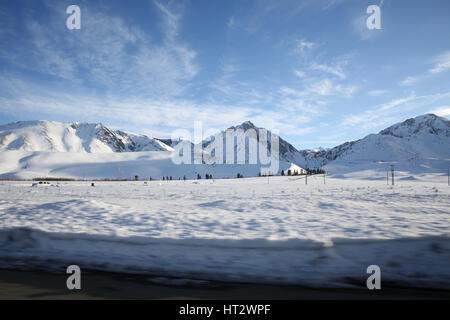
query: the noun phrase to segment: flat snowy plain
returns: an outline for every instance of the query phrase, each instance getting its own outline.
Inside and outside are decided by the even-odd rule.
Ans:
[[[303,176],[283,177],[178,181],[95,182],[95,187],[91,187],[89,182],[55,182],[53,186],[32,186],[32,182],[10,181],[0,182],[0,267],[19,269],[51,269],[76,264],[83,268],[131,273],[147,274],[163,281],[180,281],[184,279],[301,284],[318,287],[364,286],[368,275],[365,271],[369,265],[380,265],[382,280],[413,287],[450,288],[450,189],[444,176],[429,177],[425,180],[397,180],[395,186],[388,186],[385,180],[366,180],[327,178],[325,185],[322,176],[309,177],[307,186]]]

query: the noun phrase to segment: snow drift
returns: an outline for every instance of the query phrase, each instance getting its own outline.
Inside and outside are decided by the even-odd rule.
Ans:
[[[355,283],[363,284],[368,276],[366,272],[367,267],[375,263],[382,269],[382,282],[394,282],[403,286],[438,288],[450,288],[450,270],[449,265],[450,237],[407,238],[390,240],[335,239],[327,244],[310,240],[269,241],[264,239],[242,240],[198,239],[185,239],[181,240],[154,238],[100,236],[85,234],[51,233],[25,228],[0,230],[0,267],[25,269],[42,269],[46,271],[64,270],[68,265],[75,264],[85,269],[141,274],[145,275],[205,280],[264,283],[279,283],[298,284],[316,287],[339,287],[350,286]]]

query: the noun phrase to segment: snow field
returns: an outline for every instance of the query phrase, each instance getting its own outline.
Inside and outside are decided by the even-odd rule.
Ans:
[[[373,181],[349,179],[327,179],[325,186],[321,175],[308,178],[308,185],[299,177],[282,177],[189,181],[149,182],[95,182],[95,187],[91,187],[89,182],[58,182],[59,186],[33,187],[27,182],[0,182],[0,265],[8,267],[35,268],[49,268],[59,264],[74,263],[84,267],[123,272],[135,272],[161,276],[170,276],[209,280],[297,283],[315,286],[348,286],[351,279],[365,280],[367,265],[376,264],[382,268],[382,278],[413,286],[450,287],[450,188],[447,184],[417,181],[399,181],[395,187],[387,186],[385,181]]]

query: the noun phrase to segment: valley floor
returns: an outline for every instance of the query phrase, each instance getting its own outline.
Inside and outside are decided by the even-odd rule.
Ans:
[[[380,265],[382,283],[392,283],[409,287],[450,289],[450,189],[445,182],[401,181],[390,187],[385,182],[349,179],[327,179],[325,185],[322,176],[309,177],[308,183],[301,177],[282,177],[188,181],[150,182],[95,182],[95,188],[88,182],[60,182],[50,186],[33,186],[27,182],[0,182],[0,268],[14,270],[37,270],[59,272],[71,264],[79,265],[82,269],[141,275],[152,277],[152,282],[167,285],[187,285],[207,282],[248,283],[271,285],[299,285],[320,288],[360,288],[365,286],[368,265]]]

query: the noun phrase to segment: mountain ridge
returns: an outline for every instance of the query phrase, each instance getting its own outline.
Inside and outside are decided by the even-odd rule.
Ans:
[[[293,163],[304,168],[315,168],[338,164],[344,165],[365,163],[367,168],[372,163],[403,162],[409,165],[426,166],[430,165],[428,159],[435,159],[445,161],[438,166],[447,165],[446,161],[450,158],[450,120],[431,114],[424,114],[392,125],[380,131],[376,134],[370,134],[360,139],[346,142],[330,149],[319,149],[298,150],[291,144],[280,137],[279,152],[280,160]],[[16,150],[33,151],[59,152],[106,153],[152,151],[171,151],[182,140],[161,139],[119,130],[113,130],[100,123],[72,122],[60,122],[43,120],[20,121],[0,126],[0,151]],[[241,130],[255,129],[259,140],[258,127],[250,121],[246,121],[238,125],[229,127],[228,130]],[[200,143],[206,149],[213,139],[211,135]],[[235,149],[243,147],[236,144]]]
[[[43,120],[35,120],[33,121],[19,121],[0,126],[0,150],[18,150],[22,149],[26,151],[70,152],[85,152],[90,153],[107,152],[165,151],[172,151],[173,149],[157,139],[142,135],[127,132],[119,130],[113,130],[100,123],[74,122],[62,122]]]
[[[409,152],[404,150],[404,155],[408,153],[412,153],[416,154],[416,158],[425,153],[432,154],[436,154],[438,149],[446,157],[450,157],[450,152],[444,152],[450,149],[450,120],[433,114],[425,114],[399,122],[380,131],[376,134],[370,134],[360,139],[343,143],[335,147],[318,151],[306,150],[299,150],[306,162],[302,165],[324,166],[334,161],[346,159],[353,154],[364,145],[371,144],[378,147],[381,151],[383,145],[387,144],[386,148],[393,152],[394,147],[401,149],[410,148]],[[438,140],[442,142],[441,149],[436,145],[432,153],[426,145],[430,143],[434,146]],[[378,159],[381,160],[390,161],[397,160],[392,157],[386,156],[385,159]],[[375,149],[367,146],[365,149]]]

